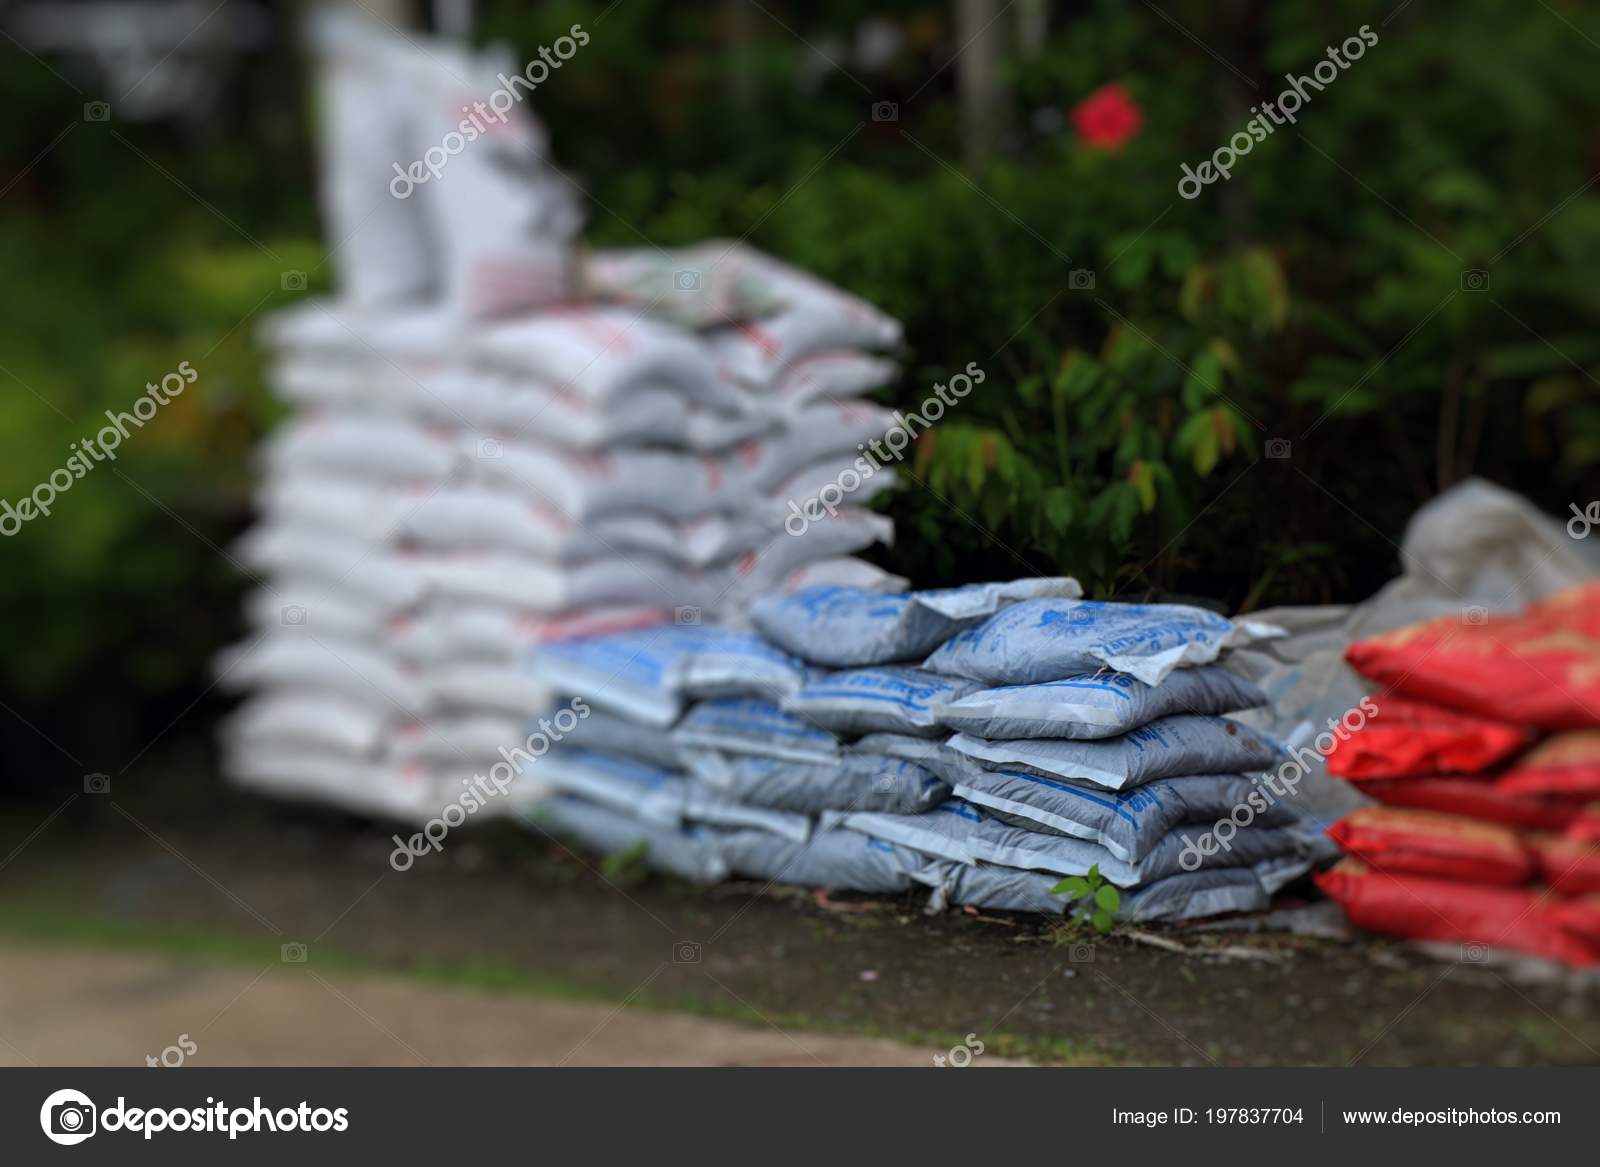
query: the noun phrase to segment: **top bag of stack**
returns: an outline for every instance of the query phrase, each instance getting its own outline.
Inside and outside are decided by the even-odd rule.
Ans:
[[[1033,599],[1004,608],[989,619],[954,636],[929,656],[924,667],[931,671],[971,678],[995,685],[1031,684],[1064,679],[1108,668],[1128,674],[1150,685],[1159,685],[1174,669],[1212,663],[1228,648],[1286,634],[1275,626],[1249,621],[1234,622],[1207,610],[1179,605],[1151,605],[1059,599]]]
[[[928,591],[887,594],[849,587],[819,586],[763,598],[751,607],[750,618],[755,627],[772,642],[810,663],[837,669],[917,660],[974,623],[1020,601],[1041,597],[1073,599],[1082,595],[1080,584],[1069,576],[994,583]]]
[[[334,240],[341,299],[367,306],[432,300],[461,317],[491,317],[560,302],[572,296],[573,239],[583,223],[574,185],[550,163],[547,135],[524,99],[528,85],[506,46],[475,52],[435,39],[405,37],[349,6],[321,6],[311,23],[311,44],[319,67],[322,200],[327,236]],[[573,49],[588,37],[574,25]]]
[[[1456,711],[1552,730],[1600,728],[1600,583],[1589,583],[1563,590],[1516,614],[1471,609],[1411,625],[1350,645],[1344,658],[1358,673],[1386,685],[1400,697],[1442,705]]]

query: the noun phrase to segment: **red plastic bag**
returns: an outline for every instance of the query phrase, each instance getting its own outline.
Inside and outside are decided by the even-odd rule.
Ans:
[[[1583,842],[1600,842],[1600,803],[1590,803],[1565,825],[1563,833],[1567,839]]]
[[[1592,947],[1600,951],[1600,895],[1593,894],[1561,902],[1551,906],[1550,913],[1562,929]]]
[[[1576,840],[1560,836],[1539,834],[1530,837],[1528,842],[1537,862],[1540,878],[1559,894],[1565,896],[1584,896],[1600,892],[1600,842]]]
[[[1563,592],[1527,610],[1522,616],[1509,616],[1475,607],[1350,645],[1345,659],[1358,672],[1408,697],[1495,719],[1558,730],[1600,727],[1600,584],[1589,584]]]
[[[1456,712],[1437,705],[1413,701],[1385,690],[1371,699],[1378,713],[1344,739],[1337,741],[1327,756],[1328,773],[1344,778],[1394,778],[1452,773],[1479,773],[1521,751],[1532,742],[1534,734],[1523,726]]]
[[[1559,734],[1541,743],[1519,759],[1501,775],[1496,785],[1507,792],[1525,794],[1546,794],[1588,799],[1600,799],[1600,731],[1590,730]]]
[[[1479,883],[1514,884],[1527,882],[1535,874],[1535,858],[1516,831],[1509,827],[1431,811],[1374,806],[1357,809],[1326,831],[1346,851],[1371,866],[1389,871]]]
[[[1561,905],[1526,887],[1503,887],[1384,872],[1347,858],[1333,868],[1314,877],[1319,887],[1340,905],[1356,928],[1407,938],[1458,942],[1490,948],[1507,948],[1580,966],[1600,964],[1600,941],[1579,931],[1588,917],[1580,913],[1560,910]]]
[[[1563,798],[1517,794],[1501,790],[1493,779],[1477,778],[1428,777],[1391,780],[1358,780],[1351,783],[1363,794],[1387,805],[1440,811],[1513,826],[1552,831],[1578,830],[1583,814],[1582,802]],[[1600,817],[1591,822],[1600,838]]]

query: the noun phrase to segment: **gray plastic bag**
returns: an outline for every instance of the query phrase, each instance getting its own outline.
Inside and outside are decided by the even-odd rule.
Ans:
[[[882,594],[849,587],[817,586],[789,594],[765,596],[750,608],[751,623],[773,643],[814,664],[844,668],[918,659],[969,625],[1017,601],[1038,596],[1081,597],[1081,587],[1070,576],[984,584],[920,592]]]
[[[1031,599],[1004,609],[979,624],[956,635],[926,659],[925,668],[1000,685],[1031,684],[1077,676],[1108,667],[1157,685],[1174,669],[1213,662],[1228,647],[1283,635],[1281,628],[1245,621],[1237,623],[1203,609],[1179,605],[1146,605],[1064,599]]]
[[[712,883],[726,878],[729,870],[721,852],[718,835],[713,829],[698,827],[675,829],[648,823],[577,797],[555,796],[526,814],[529,823],[556,836],[568,838],[601,855],[615,855],[643,843],[646,847],[645,860],[649,866],[695,882]]]
[[[625,756],[657,766],[672,769],[682,769],[683,761],[676,745],[664,728],[634,721],[597,709],[591,709],[580,728],[555,745],[555,749],[580,748],[602,753]]]
[[[697,751],[715,751],[786,759],[795,761],[826,762],[837,758],[840,751],[838,739],[831,733],[783,711],[771,701],[755,698],[719,698],[696,703],[671,734],[686,759]]]
[[[562,793],[577,796],[624,815],[670,829],[678,827],[683,817],[685,790],[684,779],[668,770],[636,760],[585,749],[572,748],[548,752],[538,763],[538,776]]]
[[[1135,863],[1146,856],[1174,827],[1187,824],[1211,824],[1244,809],[1248,825],[1285,826],[1299,820],[1295,812],[1244,776],[1227,774],[1184,776],[1157,780],[1128,790],[1108,791],[1019,771],[987,770],[972,773],[954,784],[954,794],[984,808],[1001,821],[1030,830],[1082,838],[1098,843],[1119,859]]]
[[[877,811],[911,815],[928,809],[949,797],[950,787],[916,762],[881,754],[847,753],[830,762],[803,762],[746,755],[698,755],[691,760],[696,777],[738,802],[808,815],[831,811]]]
[[[547,755],[541,762],[540,775],[560,792],[580,796],[615,811],[669,829],[686,820],[731,827],[756,826],[803,842],[809,836],[810,824],[806,816],[738,803],[717,792],[687,781],[684,775],[633,759],[586,750],[574,749]]]
[[[1226,717],[1178,715],[1162,718],[1123,735],[1099,740],[1043,739],[990,740],[959,733],[948,741],[949,748],[988,768],[1011,769],[1118,790],[1166,777],[1195,774],[1252,772],[1278,764],[1286,757],[1280,744]]]
[[[916,668],[891,665],[824,673],[809,680],[799,692],[782,700],[782,708],[803,718],[806,722],[846,735],[885,732],[927,736],[944,735],[934,711],[938,705],[955,702],[975,687],[975,683],[964,679],[945,677]]]
[[[596,636],[556,641],[541,646],[530,659],[534,675],[558,690],[572,692],[631,719],[661,727],[676,721],[686,700],[732,693],[760,693],[774,698],[798,691],[803,681],[803,665],[746,631],[699,625],[663,625]]]
[[[926,868],[932,861],[913,851],[851,830],[818,830],[806,844],[799,844],[769,833],[751,830],[724,833],[720,839],[721,852],[732,872],[745,877],[811,887],[827,887],[870,893],[902,892],[911,886],[913,873]]]
[[[1126,674],[1107,671],[1055,681],[979,690],[953,700],[933,700],[931,715],[940,725],[988,739],[1043,738],[1096,739],[1119,735],[1161,717],[1178,714],[1216,715],[1259,707],[1269,699],[1257,686],[1219,666],[1201,666],[1173,671],[1158,685],[1151,686]]]
[[[1116,919],[1127,922],[1192,919],[1227,913],[1265,911],[1270,905],[1270,897],[1256,868],[1223,868],[1173,875],[1123,893]],[[1077,903],[1051,893],[1061,876],[980,863],[975,865],[942,865],[928,909],[938,911],[951,904],[988,909],[1059,915]]]
[[[944,782],[953,785],[970,773],[983,768],[977,762],[949,748],[947,740],[888,733],[874,733],[864,737],[846,747],[847,751],[887,755],[916,763]]]

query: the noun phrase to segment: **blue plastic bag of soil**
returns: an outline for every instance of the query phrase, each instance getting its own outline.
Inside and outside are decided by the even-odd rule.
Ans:
[[[1119,735],[1161,717],[1177,714],[1223,714],[1259,707],[1269,700],[1259,687],[1219,666],[1201,666],[1173,671],[1158,685],[1149,685],[1129,675],[1108,671],[1056,681],[976,690],[953,700],[934,700],[930,714],[937,723],[953,730],[989,739],[1038,738],[1096,739]]]
[[[1150,605],[1059,599],[1032,599],[1007,607],[980,623],[957,634],[930,655],[923,666],[937,672],[972,678],[993,685],[1019,685],[1066,679],[1108,668],[1129,674],[1151,685],[1158,685],[1175,669],[1214,662],[1226,648],[1284,635],[1283,630],[1257,622],[1235,622],[1203,609],[1180,605]]]
[[[669,725],[678,718],[686,700],[740,693],[760,694],[774,700],[799,690],[804,678],[804,665],[749,632],[719,627],[696,625],[662,625],[596,636],[555,641],[537,648],[529,660],[533,675],[560,691],[573,693],[634,720],[657,726]]]
[[[728,877],[728,867],[721,850],[718,833],[710,828],[696,827],[672,828],[649,823],[581,798],[556,795],[522,816],[534,828],[572,841],[604,857],[623,853],[644,844],[644,862],[653,869],[664,871],[695,882],[712,883]]]
[[[849,752],[830,762],[804,762],[748,755],[699,756],[692,760],[695,777],[737,802],[814,816],[825,811],[880,811],[910,815],[928,809],[948,797],[951,787],[918,764],[899,757]]]
[[[1275,878],[1294,865],[1302,875],[1310,866],[1302,860],[1289,864],[1274,859],[1254,868],[1225,868],[1177,874],[1122,893],[1116,919],[1126,922],[1196,919],[1224,914],[1265,911],[1270,905],[1270,893],[1261,876],[1269,868]],[[935,889],[928,908],[939,911],[951,904],[987,909],[1058,915],[1076,905],[1051,891],[1061,878],[1056,875],[981,864],[971,865],[948,864],[930,881]]]
[[[1287,826],[1299,820],[1296,812],[1243,775],[1193,775],[1156,780],[1128,790],[1110,791],[1019,771],[981,769],[963,777],[954,786],[955,795],[984,808],[1001,821],[1026,829],[1081,838],[1098,843],[1119,859],[1135,863],[1145,857],[1171,830],[1181,825],[1210,824],[1232,817],[1236,825]]]
[[[1113,790],[1124,789],[1162,778],[1185,775],[1255,772],[1282,762],[1286,757],[1281,744],[1235,721],[1215,716],[1178,715],[1162,718],[1118,737],[1090,740],[1058,739],[1024,739],[990,740],[959,733],[947,741],[950,749],[987,768],[1018,770]]]
[[[677,747],[664,727],[646,724],[593,708],[579,728],[554,745],[554,750],[586,749],[601,753],[625,756],[657,766],[681,770],[683,763]]]
[[[674,729],[671,736],[691,767],[700,774],[695,752],[711,751],[721,754],[752,755],[806,762],[826,762],[838,758],[841,746],[836,736],[780,709],[774,702],[757,698],[720,698],[697,703]]]
[[[947,677],[910,667],[890,665],[823,673],[812,678],[795,694],[782,700],[782,708],[810,723],[849,737],[876,732],[931,736],[945,734],[934,713],[937,706],[957,701],[976,687],[975,681]]]
[[[763,597],[751,607],[750,618],[757,630],[780,647],[809,662],[839,669],[920,659],[961,630],[1009,605],[1028,598],[1048,596],[1075,598],[1082,595],[1081,587],[1070,577],[1019,580],[928,591],[884,594],[851,587],[824,585]]]
[[[620,813],[669,829],[685,820],[732,827],[753,826],[804,842],[811,827],[807,816],[738,803],[722,794],[693,785],[683,775],[635,759],[575,749],[548,754],[540,763],[540,776],[561,792],[582,797]]]
[[[969,773],[982,767],[971,759],[949,748],[947,739],[920,737],[901,734],[875,733],[863,737],[846,747],[848,751],[887,755],[916,763],[946,783],[953,785]]]
[[[817,831],[808,843],[800,844],[760,831],[725,832],[719,839],[720,850],[730,869],[741,876],[809,887],[822,887],[870,893],[891,893],[905,891],[912,885],[913,875],[934,862],[916,852],[854,831],[835,829]]]

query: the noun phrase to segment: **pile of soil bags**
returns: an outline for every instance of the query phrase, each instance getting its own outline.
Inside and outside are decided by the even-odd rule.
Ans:
[[[691,626],[742,610],[756,594],[828,581],[878,589],[904,584],[851,554],[892,538],[892,523],[861,505],[894,481],[890,469],[861,482],[826,520],[785,529],[794,506],[850,470],[859,448],[895,426],[893,415],[862,398],[894,377],[900,325],[860,299],[740,244],[717,241],[679,250],[587,252],[577,244],[579,195],[547,158],[545,133],[523,103],[510,106],[488,134],[468,139],[453,131],[464,91],[486,96],[513,66],[508,57],[395,34],[344,12],[318,22],[315,39],[323,89],[323,202],[339,291],[274,314],[262,328],[270,385],[291,410],[260,451],[259,521],[235,552],[260,585],[247,603],[248,638],[217,663],[223,685],[248,697],[225,730],[226,770],[237,781],[277,796],[317,798],[382,818],[425,819],[519,742],[554,694],[521,667],[529,649],[551,639],[667,623]]]
[[[1273,892],[1305,873],[1332,849],[1285,804],[1265,804],[1250,774],[1284,762],[1281,745],[1220,715],[1265,701],[1259,690],[1218,663],[1230,647],[1276,632],[1188,607],[1082,602],[1076,582],[1062,577],[901,594],[826,584],[763,597],[749,609],[754,631],[717,627],[636,629],[548,644],[532,654],[533,675],[587,713],[538,763],[537,776],[555,795],[525,814],[531,824],[603,853],[637,848],[653,866],[702,882],[731,876],[873,893],[931,887],[933,903],[1061,914],[1072,905],[1052,889],[1065,877],[1096,873],[1118,890],[1122,919],[1184,918],[1264,909]]]
[[[1473,607],[1351,645],[1345,656],[1355,671],[1382,686],[1370,699],[1378,713],[1328,755],[1328,770],[1380,804],[1354,811],[1329,830],[1350,857],[1318,880],[1361,928],[1410,938],[1462,943],[1473,960],[1492,950],[1508,949],[1582,966],[1600,965],[1600,584],[1586,584],[1559,592],[1514,614]]]

